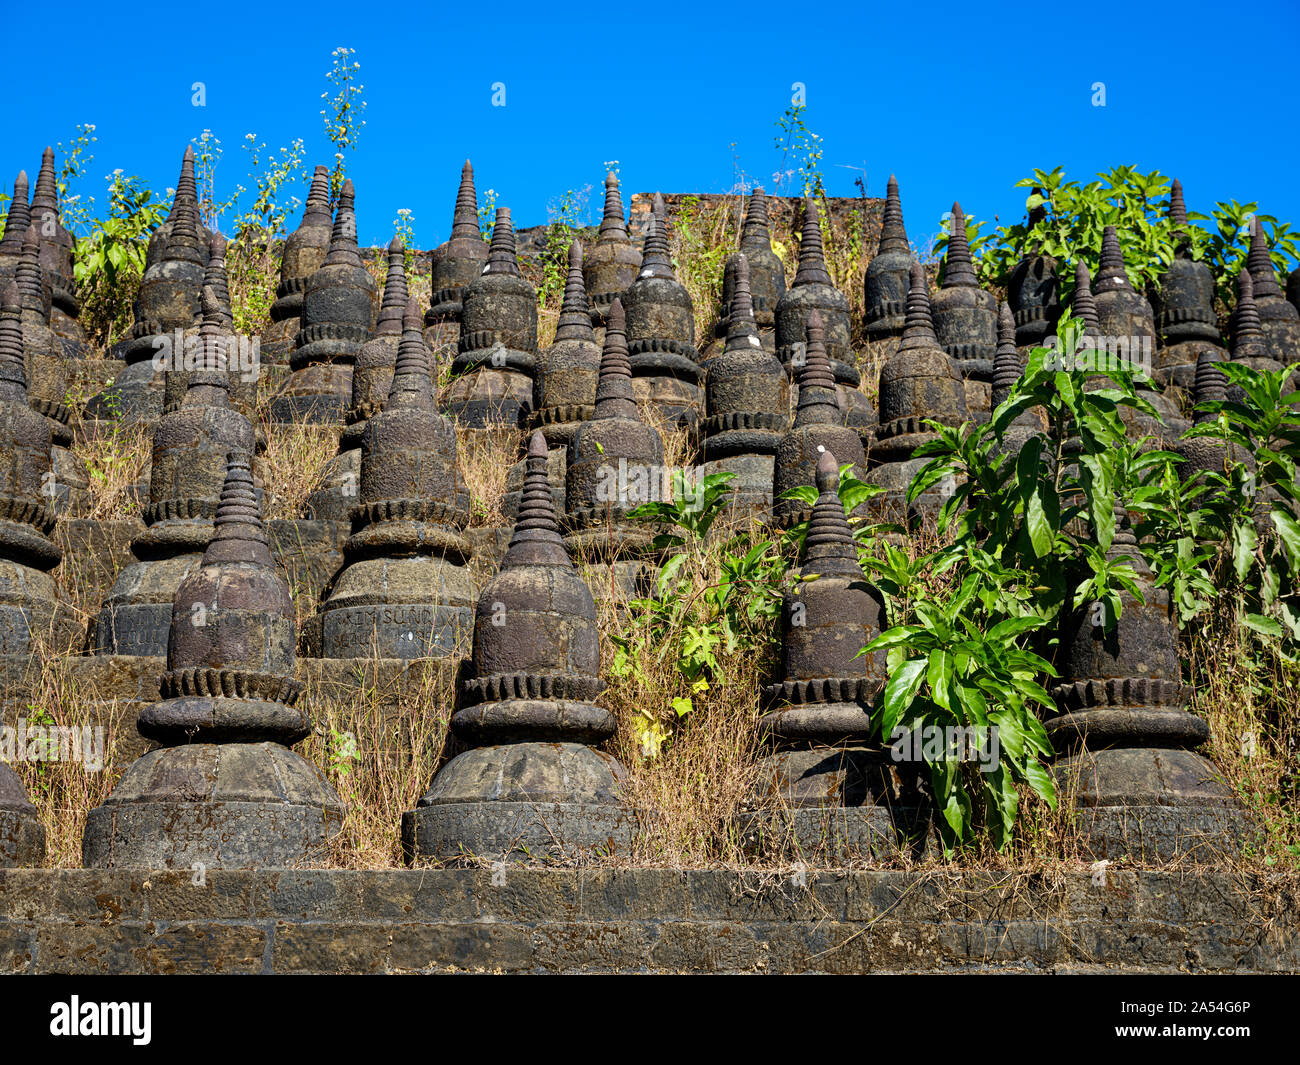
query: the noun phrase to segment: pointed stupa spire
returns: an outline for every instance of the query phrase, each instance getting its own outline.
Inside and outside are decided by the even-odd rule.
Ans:
[[[1014,318],[1008,302],[1004,301],[1000,304],[998,323],[998,344],[994,360],[993,369],[991,402],[994,410],[1007,399],[1013,386],[1019,378],[1021,371],[1020,357],[1015,342],[1015,327]]]
[[[520,276],[516,250],[516,237],[512,222],[510,207],[501,207],[497,209],[487,263],[482,272],[484,274],[503,274],[516,277]]]
[[[226,562],[247,562],[271,568],[272,562],[266,533],[255,492],[249,457],[245,452],[231,452],[228,456],[226,473],[214,520],[214,533],[203,557],[203,566]]]
[[[823,450],[818,459],[815,476],[819,496],[813,508],[804,545],[804,573],[822,576],[860,576],[862,572],[854,539],[838,494],[839,470],[836,457],[828,450]]]
[[[626,316],[620,299],[615,299],[610,307],[597,387],[594,419],[617,418],[639,420],[626,339]]]
[[[17,283],[11,279],[4,286],[0,296],[0,401],[9,401],[24,405],[27,401],[27,386],[23,348],[23,335],[21,323],[21,297]]]
[[[1232,352],[1233,359],[1264,358],[1268,356],[1261,320],[1254,294],[1255,288],[1253,276],[1248,267],[1243,267],[1239,272],[1237,285],[1238,297],[1232,320],[1233,345]]]
[[[626,225],[618,178],[614,171],[609,171],[605,180],[605,193],[603,217],[599,229],[599,236],[608,235],[626,238]]]
[[[1282,291],[1278,283],[1270,253],[1269,245],[1258,217],[1252,217],[1250,242],[1247,263],[1253,285],[1253,296],[1256,302],[1273,297],[1282,298]]]
[[[794,426],[798,428],[811,424],[843,424],[844,416],[839,406],[832,368],[826,349],[824,323],[819,311],[814,308],[807,317],[805,357],[798,371],[799,394]]]
[[[1208,345],[1202,348],[1197,361],[1193,396],[1195,404],[1226,401],[1229,382],[1220,365],[1224,357],[1222,351],[1218,347]],[[1203,413],[1197,416],[1198,421],[1208,419],[1213,416]]]
[[[463,237],[481,239],[478,220],[478,211],[473,169],[470,160],[466,159],[463,168],[455,205],[451,235],[452,239]]]
[[[1118,240],[1117,227],[1110,225],[1104,227],[1101,246],[1098,271],[1093,283],[1093,291],[1097,293],[1115,290],[1135,291],[1128,277],[1121,248]]]
[[[978,288],[978,280],[974,268],[969,244],[966,233],[965,216],[959,203],[955,202],[952,207],[945,267],[944,288],[959,286]]]
[[[536,430],[530,437],[526,458],[526,469],[517,518],[508,548],[501,565],[502,570],[524,565],[553,565],[571,568],[572,564],[561,537],[554,497],[548,478],[548,446],[542,431]]]
[[[1083,320],[1085,335],[1098,336],[1101,331],[1095,298],[1092,291],[1091,278],[1086,264],[1081,259],[1076,262],[1075,273],[1075,286],[1072,298],[1072,317]]]
[[[323,265],[337,265],[362,266],[357,243],[357,230],[355,216],[355,192],[351,179],[346,179],[341,189],[332,229],[329,249]]]
[[[563,298],[555,336],[556,341],[574,339],[594,341],[590,310],[583,273],[584,251],[580,240],[573,239],[568,250],[568,270]]]
[[[834,287],[825,263],[821,227],[818,209],[815,199],[810,196],[804,199],[804,210],[799,251],[798,271],[791,287],[820,283]]]
[[[905,231],[898,182],[892,173],[887,184],[887,192],[885,205],[882,216],[882,225],[880,241],[877,251],[878,255],[885,252],[910,252],[910,245]]]
[[[924,270],[919,263],[912,262],[909,273],[909,288],[906,303],[906,318],[904,331],[898,350],[902,351],[920,348],[939,348],[932,320],[929,294]]]
[[[0,255],[20,256],[25,235],[31,220],[29,200],[29,181],[26,171],[20,171],[14,183],[14,191],[6,221],[3,239],[0,242]]]
[[[643,251],[642,265],[637,277],[659,277],[675,280],[669,249],[668,237],[662,195],[656,194]]]
[[[14,277],[18,285],[22,308],[33,311],[48,319],[48,309],[45,304],[42,269],[40,263],[40,240],[38,228],[35,224],[30,224],[21,243],[21,258],[15,270]]]
[[[749,199],[743,225],[740,244],[743,249],[748,245],[759,245],[770,249],[770,235],[765,190],[760,186],[754,188]]]
[[[31,207],[33,217],[40,219],[40,212],[49,210],[54,212],[58,221],[59,203],[53,149],[47,145],[43,153],[42,162],[37,181],[32,197]]]
[[[229,336],[226,311],[212,286],[205,283],[201,290],[199,305],[200,320],[198,362],[193,372],[187,374],[185,406],[210,406],[216,403],[224,406],[229,403],[230,381],[228,374],[228,354],[226,344]],[[205,389],[217,388],[226,394],[225,400],[215,397]]]
[[[403,313],[401,337],[398,347],[386,410],[393,411],[405,408],[418,408],[433,411],[434,407],[429,353],[423,338],[421,313],[418,302],[414,297],[408,297]]]
[[[1168,211],[1169,220],[1181,230],[1188,225],[1188,217],[1185,204],[1183,188],[1179,179],[1175,178],[1172,183]]]
[[[316,165],[305,206],[303,221],[299,224],[303,227],[330,225],[331,221],[329,205],[330,187],[330,170],[323,165]]]
[[[174,219],[164,253],[165,259],[203,264],[203,247],[200,232],[199,204],[196,196],[182,200],[179,189],[173,208]]]
[[[404,328],[403,320],[406,312],[409,295],[405,267],[405,249],[401,238],[395,234],[387,248],[388,263],[387,272],[381,307],[377,320],[376,335],[400,335]]]
[[[198,211],[199,205],[194,165],[195,156],[192,145],[187,145],[183,158],[182,167],[167,221],[176,221],[185,213],[190,210]]]
[[[750,271],[748,259],[743,253],[737,253],[728,260],[734,260],[732,297],[728,311],[728,324],[726,350],[761,346],[754,314],[750,280]]]
[[[210,288],[219,309],[221,324],[227,329],[233,328],[233,316],[231,306],[225,257],[227,245],[226,237],[217,231],[213,231],[209,243],[209,254],[203,281],[204,291]],[[200,306],[200,318],[206,321],[206,309]]]

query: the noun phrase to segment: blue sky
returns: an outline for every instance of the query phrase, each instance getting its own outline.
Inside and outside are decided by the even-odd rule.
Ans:
[[[207,127],[226,150],[217,172],[218,199],[248,179],[243,137],[251,131],[274,149],[302,137],[311,163],[333,161],[320,114],[334,47],[355,47],[367,108],[358,148],[346,161],[357,188],[360,236],[365,244],[386,241],[399,207],[413,211],[418,245],[429,247],[447,236],[460,162],[473,159],[480,193],[491,187],[519,225],[539,224],[566,190],[591,185],[594,218],[606,161],[618,160],[625,191],[726,191],[735,184],[735,163],[769,189],[783,159],[772,143],[796,81],[806,86],[806,125],[824,140],[823,172],[831,194],[853,195],[855,175],[864,174],[870,196],[883,195],[889,173],[899,176],[909,234],[917,243],[939,230],[941,214],[958,198],[969,215],[1009,223],[1022,218],[1025,192],[1012,186],[1034,167],[1065,166],[1067,177],[1086,179],[1121,162],[1182,178],[1190,209],[1206,211],[1217,199],[1258,200],[1261,210],[1300,225],[1300,81],[1285,56],[1300,44],[1300,3],[1263,1],[1238,9],[1203,2],[1115,7],[1049,4],[860,3],[810,6],[757,0],[724,8],[668,2],[653,5],[455,4],[384,8],[327,2],[288,8],[233,1],[211,8],[138,0],[124,17],[106,21],[104,5],[73,2],[59,6],[60,47],[9,49],[8,84],[39,86],[39,92],[11,96],[0,152],[0,182],[8,192],[20,167],[35,177],[44,144],[70,141],[79,122],[96,125],[95,157],[81,191],[104,204],[105,176],[118,167],[160,189],[174,185],[184,145]],[[192,107],[193,83],[204,82],[207,106]],[[505,85],[505,107],[492,107],[493,84]],[[1096,81],[1105,83],[1106,106],[1092,106]]]

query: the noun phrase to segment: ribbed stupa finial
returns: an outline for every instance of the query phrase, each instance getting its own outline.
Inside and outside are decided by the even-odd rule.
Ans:
[[[748,245],[760,245],[765,248],[770,248],[770,234],[765,190],[760,186],[754,188],[749,198],[741,236],[741,247]]]
[[[1238,275],[1238,299],[1232,318],[1233,334],[1233,346],[1232,353],[1234,360],[1250,358],[1266,358],[1267,352],[1261,319],[1254,295],[1255,287],[1252,273],[1247,266],[1243,266]]]
[[[487,263],[482,271],[483,275],[494,274],[502,274],[516,277],[520,276],[516,247],[516,237],[511,217],[511,210],[507,207],[497,208]]]
[[[482,238],[479,230],[477,201],[473,170],[470,160],[467,159],[463,165],[459,187],[454,210],[451,238]]]
[[[245,452],[231,452],[227,459],[227,469],[214,520],[214,533],[204,556],[204,566],[232,560],[231,549],[232,544],[246,545],[247,557],[239,560],[258,563],[268,567],[272,566],[267,537],[255,493],[249,458]]]
[[[43,153],[41,166],[31,202],[32,217],[43,223],[41,213],[48,210],[54,212],[56,221],[58,220],[59,203],[55,171],[54,152],[52,147],[47,146]]]
[[[233,317],[230,300],[226,263],[226,255],[227,241],[223,234],[214,230],[211,235],[208,247],[209,253],[203,281],[204,288],[211,288],[220,310],[220,323],[227,329],[233,328]],[[200,318],[206,318],[206,312],[200,307]]]
[[[303,227],[330,225],[329,199],[330,195],[330,170],[322,165],[316,165],[304,210]]]
[[[1282,298],[1282,292],[1278,283],[1270,253],[1269,245],[1258,217],[1252,217],[1250,242],[1247,263],[1253,284],[1253,298],[1257,301],[1273,297]]]
[[[809,195],[804,201],[804,215],[801,229],[798,268],[792,287],[818,283],[833,287],[833,283],[826,267],[819,213],[815,199]]]
[[[14,277],[18,285],[22,307],[46,316],[46,309],[44,301],[43,278],[39,257],[40,253],[40,239],[37,225],[31,224],[27,228],[20,245],[21,258],[16,268]]]
[[[924,270],[919,263],[913,262],[909,270],[909,288],[906,301],[906,315],[904,331],[898,351],[920,348],[935,348],[939,347],[933,325],[928,288]]]
[[[503,570],[519,565],[549,564],[569,567],[573,566],[561,538],[554,498],[548,477],[548,446],[542,431],[536,430],[530,438],[526,459],[526,470],[519,505],[518,516],[502,566]]]
[[[1183,188],[1179,179],[1175,178],[1172,183],[1168,212],[1168,216],[1171,222],[1181,230],[1188,225],[1188,218],[1185,204]]]
[[[21,297],[17,282],[10,278],[0,293],[0,399],[22,404],[27,403],[27,386],[23,347],[23,335],[21,321]]]
[[[594,341],[589,304],[583,272],[584,254],[582,243],[574,238],[568,248],[568,273],[555,337],[556,341],[571,339]]]
[[[1021,363],[1015,340],[1015,326],[1014,317],[1008,302],[1004,301],[1000,305],[998,321],[998,343],[993,365],[991,402],[994,410],[1007,399],[1021,372]]]
[[[656,193],[653,207],[643,251],[642,265],[637,277],[658,277],[675,280],[670,254],[664,204],[661,194]]]
[[[342,186],[332,228],[329,249],[323,265],[335,265],[340,264],[360,267],[362,264],[358,250],[355,211],[355,191],[351,179],[347,179]]]
[[[1193,397],[1195,404],[1226,401],[1228,381],[1220,366],[1223,356],[1221,349],[1214,346],[1206,345],[1199,354],[1196,366]]]
[[[959,203],[953,202],[949,227],[949,235],[945,265],[944,288],[959,286],[978,288],[978,280],[974,268],[965,225],[965,216]]]
[[[1075,286],[1072,298],[1072,316],[1083,321],[1085,333],[1090,336],[1100,335],[1100,323],[1095,298],[1092,293],[1091,278],[1085,263],[1081,259],[1076,262],[1075,271]]]
[[[796,415],[793,423],[795,429],[812,424],[843,424],[844,416],[839,406],[831,363],[826,350],[824,322],[819,311],[814,308],[809,313],[806,323],[806,338],[803,363],[799,368],[797,379],[799,390]]]
[[[602,236],[608,233],[618,237],[627,237],[626,224],[618,177],[613,171],[608,171],[605,183],[605,192],[603,216],[598,232]]]
[[[434,406],[429,353],[422,334],[422,318],[418,302],[414,297],[408,297],[403,313],[401,337],[398,347],[386,410],[418,407],[432,411]]]
[[[734,255],[732,298],[728,310],[727,351],[743,347],[761,347],[754,315],[748,258],[742,253]]]
[[[1121,248],[1118,239],[1117,227],[1110,225],[1104,227],[1100,253],[1098,271],[1092,287],[1097,292],[1117,290],[1135,291],[1128,277]]]
[[[26,171],[20,171],[14,183],[14,191],[6,221],[4,235],[0,243],[0,255],[19,256],[26,231],[31,223],[29,196],[29,181]]]
[[[620,299],[614,299],[609,312],[597,386],[594,419],[618,418],[639,420],[636,404],[626,337],[626,316]]]
[[[885,206],[883,210],[881,236],[877,251],[877,255],[887,252],[910,252],[910,245],[905,231],[898,182],[892,173],[888,180]]]
[[[838,494],[839,472],[837,458],[828,450],[823,450],[818,458],[815,476],[819,496],[813,508],[803,549],[804,573],[815,573],[819,576],[853,576],[861,574],[855,542]]]
[[[388,265],[380,312],[377,320],[376,335],[392,335],[401,334],[409,296],[405,265],[405,248],[400,236],[394,235],[387,249]]]

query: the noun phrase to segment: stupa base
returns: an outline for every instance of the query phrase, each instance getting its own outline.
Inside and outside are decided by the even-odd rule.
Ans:
[[[326,861],[331,838],[339,830],[342,814],[339,798],[311,764],[282,745],[266,742],[250,744],[192,744],[149,752],[132,764],[105,803],[89,813],[83,840],[83,866],[90,868],[199,869],[289,867]]]

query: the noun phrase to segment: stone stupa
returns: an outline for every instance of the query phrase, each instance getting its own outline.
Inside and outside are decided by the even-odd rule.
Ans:
[[[160,869],[287,867],[324,861],[342,818],[342,803],[318,769],[290,748],[312,731],[307,713],[297,705],[304,686],[294,679],[295,622],[288,586],[273,565],[246,455],[232,454],[214,521],[215,531],[199,566],[179,585],[174,602],[161,701],[144,708],[136,725],[143,736],[162,745],[133,762],[103,804],[90,812],[82,841],[85,867]]]
[[[593,854],[628,853],[635,819],[618,795],[625,771],[615,758],[593,748],[616,731],[614,715],[594,702],[606,685],[600,678],[599,638],[593,596],[572,564],[561,539],[546,469],[548,447],[540,431],[534,433],[529,444],[528,472],[513,536],[497,576],[483,589],[476,612],[472,659],[450,727],[459,740],[471,746],[440,769],[416,808],[403,816],[402,835],[406,860],[487,858],[502,859],[572,858]]]

